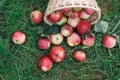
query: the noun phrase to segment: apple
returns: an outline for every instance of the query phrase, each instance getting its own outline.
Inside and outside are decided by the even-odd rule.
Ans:
[[[49,48],[51,44],[48,38],[43,38],[43,37],[39,39],[38,42],[38,47],[41,49],[48,49]]]
[[[94,13],[94,10],[89,8],[84,8],[83,11],[88,14],[91,15]]]
[[[59,62],[63,61],[66,55],[66,53],[64,49],[60,46],[55,46],[50,50],[49,54],[50,58],[53,62]]]
[[[68,22],[67,23],[74,28],[76,28],[76,27],[80,21],[81,20],[78,16],[77,18],[68,18]]]
[[[68,18],[68,22],[67,23],[74,28],[76,28],[76,27],[81,20],[79,16],[79,12],[74,12],[70,14]]]
[[[108,35],[104,36],[104,37],[102,41],[103,46],[108,48],[112,48],[116,45],[116,41],[117,42],[115,37]]]
[[[75,18],[79,17],[80,13],[79,11],[75,11],[77,12],[73,12],[69,14],[70,19],[71,18]]]
[[[82,51],[75,51],[73,55],[74,59],[79,62],[82,62],[86,60],[86,54]]]
[[[81,11],[80,14],[80,18],[83,19],[87,19],[91,16],[84,11]]]
[[[49,71],[50,70],[51,70],[53,63],[48,56],[42,56],[39,60],[39,66],[40,70],[44,71],[45,72]]]
[[[41,23],[41,22],[43,18],[42,12],[38,10],[34,11],[30,14],[31,21],[35,23],[36,24]]]
[[[67,8],[65,9],[61,9],[60,12],[61,12],[66,16],[70,16],[68,15],[72,12],[72,8]]]
[[[73,7],[73,11],[81,11],[83,9],[79,7],[75,7],[74,9]]]
[[[56,33],[58,34],[50,34],[50,42],[55,45],[58,45],[62,43],[63,39],[63,35],[60,33]]]
[[[73,28],[69,25],[67,24],[61,27],[61,34],[65,37],[70,37],[68,36],[72,35],[73,31]]]
[[[60,12],[64,13],[68,13],[72,11],[72,8],[67,8],[65,9],[61,9]]]
[[[63,14],[67,17],[69,17],[69,16],[72,12],[73,11],[66,13]]]
[[[91,24],[87,21],[80,21],[77,26],[77,30],[79,34],[87,34],[89,31],[91,27]]]
[[[67,42],[69,46],[73,47],[79,45],[81,43],[81,39],[79,35],[78,34],[74,32],[71,36],[67,37]]]
[[[21,31],[17,31],[13,33],[12,36],[12,41],[16,44],[24,44],[26,40],[26,35]]]
[[[61,20],[58,22],[55,23],[60,26],[65,24],[67,21],[67,17],[65,16],[63,16]]]
[[[86,38],[84,39],[82,39],[82,44],[85,46],[93,46],[95,41],[95,37],[92,35],[91,34],[87,34]]]
[[[58,11],[54,12],[52,12],[52,13],[48,15],[48,19],[52,22],[54,23],[58,22],[62,19],[63,15],[62,12]]]

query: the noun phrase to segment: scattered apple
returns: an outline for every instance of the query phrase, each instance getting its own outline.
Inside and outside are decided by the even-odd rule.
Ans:
[[[95,41],[95,37],[93,35],[89,34],[87,34],[85,39],[82,39],[82,44],[85,46],[93,46]]]
[[[81,39],[79,35],[78,34],[74,32],[72,35],[67,38],[67,42],[69,46],[73,47],[79,45],[81,43]]]
[[[88,14],[91,15],[94,13],[94,10],[89,8],[84,8],[83,11]]]
[[[26,36],[23,32],[19,31],[17,31],[13,33],[12,36],[12,41],[16,44],[24,44],[24,43],[26,40]]]
[[[49,48],[51,44],[49,40],[47,39],[49,38],[43,38],[43,37],[38,40],[38,45],[40,49],[48,49]]]
[[[69,25],[67,24],[61,27],[61,33],[64,37],[68,37],[68,36],[72,35],[73,31],[73,28]]]
[[[30,15],[31,21],[35,23],[36,24],[41,23],[41,22],[43,18],[42,12],[41,12],[37,10],[35,11],[33,11]]]
[[[66,53],[64,49],[60,46],[54,46],[50,51],[49,55],[51,60],[54,62],[59,62],[63,61],[66,55]]]
[[[83,34],[87,34],[89,31],[91,27],[91,24],[87,21],[80,21],[77,26],[77,29],[78,33]]]
[[[75,51],[73,55],[74,59],[79,62],[82,62],[86,60],[86,54],[82,51]]]
[[[112,36],[108,35],[104,36],[104,37],[102,42],[104,47],[111,48],[113,48],[116,44],[116,38]]]
[[[61,20],[59,22],[55,23],[60,26],[65,24],[67,21],[67,17],[65,16],[63,16]]]
[[[40,58],[39,61],[39,66],[40,70],[41,70],[45,72],[49,71],[50,70],[51,70],[53,64],[49,57],[48,56],[44,56]]]
[[[62,12],[58,11],[54,12],[52,12],[49,16],[48,14],[48,19],[52,22],[54,23],[59,22],[62,18],[63,15]]]
[[[56,34],[50,34],[50,42],[53,44],[58,45],[62,43],[63,39],[63,35],[60,33]]]

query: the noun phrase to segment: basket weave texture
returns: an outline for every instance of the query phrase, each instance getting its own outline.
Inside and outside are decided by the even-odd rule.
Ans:
[[[48,6],[45,12],[44,19],[44,20],[47,24],[52,25],[53,23],[48,20],[47,17],[49,14],[53,12],[61,9],[69,8],[73,7],[72,8],[78,7],[83,8],[89,8],[95,10],[94,14],[92,15],[91,16],[88,20],[91,24],[94,24],[100,20],[101,16],[101,10],[96,1],[97,0],[49,0]]]

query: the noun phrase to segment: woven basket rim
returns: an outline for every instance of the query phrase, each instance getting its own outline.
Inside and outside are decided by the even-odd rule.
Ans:
[[[71,6],[61,7],[56,9],[52,9],[52,11],[50,11],[45,15],[47,16],[51,13],[58,10],[69,8],[74,8],[72,7],[76,8],[80,8],[80,6],[76,5],[78,6],[73,5],[75,6]],[[82,4],[81,8],[88,8],[92,9],[96,11],[100,11],[101,13],[101,9],[97,8],[90,7],[88,6],[83,6]]]

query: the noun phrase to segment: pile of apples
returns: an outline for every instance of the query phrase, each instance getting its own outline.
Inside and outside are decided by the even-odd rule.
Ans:
[[[89,19],[89,18],[95,11],[93,9],[85,8],[65,8],[67,9],[63,9],[50,13],[52,14],[47,15],[49,16],[47,17],[50,22],[54,24],[61,25],[65,24],[66,23],[70,25],[71,27],[76,28],[80,21]]]
[[[67,38],[67,42],[69,46],[73,47],[79,45],[82,41],[82,44],[88,46],[92,46],[94,44],[95,38],[93,35],[89,34],[90,28],[91,30],[91,25],[87,20],[95,11],[93,9],[85,8],[65,8],[67,9],[63,9],[50,13],[52,14],[49,14],[47,18],[48,18],[48,20],[54,24],[59,25],[61,27],[60,32],[61,33],[54,34],[50,34],[50,38],[49,38],[51,43],[57,45],[61,44],[63,40],[64,36],[65,37]],[[86,38],[84,39],[81,38],[81,35],[86,35]],[[78,31],[75,31],[76,30]]]
[[[90,30],[92,26],[87,20],[95,11],[91,9],[85,8],[67,8],[69,9],[64,9],[57,11],[54,12],[48,15],[48,17],[49,21],[60,26],[61,28],[57,34],[49,34],[49,37],[40,37],[38,41],[38,47],[42,50],[48,49],[51,48],[48,56],[47,55],[40,57],[39,62],[39,68],[43,71],[48,71],[52,68],[53,64],[53,62],[58,63],[64,60],[66,56],[67,51],[61,46],[60,45],[63,41],[65,37],[66,39],[66,41],[69,46],[73,47],[81,44],[85,46],[93,46],[95,41],[95,36],[90,33]],[[17,44],[24,44],[26,40],[26,36],[24,32],[21,31],[17,31],[12,34],[12,41]],[[112,36],[109,35],[105,35],[102,41],[103,46],[109,48],[113,48],[116,44],[116,38]],[[30,15],[31,21],[35,23],[35,24],[39,24],[43,20],[43,16],[42,12],[37,10],[38,11],[33,11]],[[73,56],[74,59],[79,62],[82,62],[86,60],[86,56],[85,52],[81,51],[74,51]],[[52,48],[51,47],[51,45],[55,45]],[[86,37],[83,37],[84,36]]]

